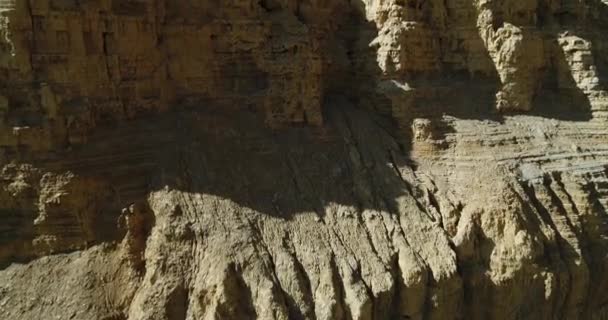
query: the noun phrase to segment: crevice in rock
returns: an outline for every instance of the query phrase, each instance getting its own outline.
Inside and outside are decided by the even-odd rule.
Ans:
[[[168,319],[175,320],[186,320],[188,312],[189,297],[189,293],[187,289],[180,285],[173,290],[170,294],[168,298],[166,309],[166,315]]]
[[[310,307],[310,313],[306,315],[303,315],[305,319],[309,318],[316,319],[315,313],[316,315],[314,297],[312,293],[310,279],[304,267],[295,254],[293,256],[296,272],[300,275],[303,282],[305,292],[303,292],[306,302]]]
[[[528,198],[530,206],[538,213],[543,223],[550,227],[555,237],[555,243],[551,244],[545,240],[547,246],[545,254],[548,255],[549,260],[553,265],[555,269],[554,272],[559,272],[562,267],[565,267],[567,279],[563,279],[558,275],[557,280],[558,284],[567,281],[567,288],[565,292],[561,292],[561,299],[554,301],[557,305],[553,308],[554,312],[559,312],[556,310],[563,310],[568,296],[570,295],[572,286],[572,274],[566,259],[566,252],[562,245],[568,242],[564,239],[552,218],[550,213],[537,197],[534,185],[532,184],[522,184],[521,186]],[[551,249],[555,249],[556,252],[551,252]],[[552,254],[556,254],[555,258]],[[557,258],[557,262],[553,260]]]
[[[282,286],[278,277],[275,262],[275,258],[272,254],[267,243],[266,243],[260,230],[248,217],[245,217],[250,228],[254,235],[255,242],[254,247],[256,252],[264,261],[270,264],[265,266],[267,267],[272,276],[272,281],[278,288],[281,300],[277,301],[285,307],[285,308],[294,319],[305,319],[300,309],[295,304],[294,300]],[[263,259],[264,255],[268,259]]]
[[[564,235],[561,236],[568,251],[572,251],[572,253],[567,252],[563,252],[562,259],[569,258],[565,261],[569,270],[569,288],[565,294],[564,304],[560,313],[566,315],[569,307],[577,307],[568,305],[567,303],[571,298],[575,281],[579,283],[584,280],[579,277],[575,277],[574,272],[577,270],[571,270],[572,267],[577,269],[582,268],[586,269],[590,261],[587,258],[584,248],[580,245],[585,243],[585,239],[581,237],[568,215],[564,206],[565,205],[551,187],[551,181],[545,181],[545,187],[550,197],[553,204],[557,209],[565,221],[567,226],[574,235],[578,245],[577,247],[572,247],[566,239]],[[571,259],[573,254],[578,256],[584,262],[581,264]],[[586,297],[581,300],[585,301]]]
[[[335,297],[338,304],[338,310],[335,311],[336,320],[348,320],[353,319],[350,310],[347,304],[345,299],[345,290],[344,283],[339,271],[335,258],[335,254],[332,250],[332,254],[330,260],[330,267],[332,275],[332,283],[336,292],[337,296]]]

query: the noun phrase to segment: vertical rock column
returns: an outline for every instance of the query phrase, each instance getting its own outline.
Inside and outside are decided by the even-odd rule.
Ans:
[[[534,28],[536,17],[537,1],[508,1],[480,0],[475,3],[478,11],[477,25],[481,37],[496,67],[502,86],[496,96],[496,108],[500,111],[529,111],[532,107],[532,101],[537,90],[545,62],[543,42],[542,38]]]

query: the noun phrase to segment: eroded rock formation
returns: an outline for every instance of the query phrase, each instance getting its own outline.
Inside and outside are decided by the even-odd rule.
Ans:
[[[0,0],[0,319],[130,319],[606,319],[608,279],[608,76],[608,4],[599,0],[328,0],[237,0],[225,1],[188,0]]]

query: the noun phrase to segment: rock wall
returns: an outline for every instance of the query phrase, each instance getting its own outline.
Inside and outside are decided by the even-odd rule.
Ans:
[[[299,21],[296,15],[253,1],[240,1],[224,3],[200,2],[175,3],[170,1],[43,1],[5,1],[3,5],[3,95],[5,122],[4,145],[30,145],[39,148],[51,148],[58,144],[79,144],[85,137],[87,131],[101,122],[129,119],[178,107],[249,109],[264,114],[269,124],[296,123],[320,125],[322,121],[320,106],[322,95],[322,61],[320,45],[327,23],[322,21],[310,27]]]
[[[608,4],[599,0],[347,0],[176,1],[154,0],[0,0],[0,319],[182,320],[200,319],[606,319],[608,277],[608,100],[606,89],[608,66]]]
[[[321,104],[328,95],[362,85],[358,90],[377,91],[369,80],[390,79],[420,90],[423,97],[442,91],[444,79],[464,73],[464,79],[478,79],[494,86],[496,108],[502,111],[530,111],[542,87],[552,91],[582,93],[589,101],[587,108],[605,115],[605,92],[598,73],[605,63],[603,44],[592,49],[591,42],[604,43],[601,28],[604,6],[601,2],[554,2],[531,1],[513,3],[502,1],[379,1],[344,3],[335,0],[323,4],[312,2],[245,1],[232,3],[144,1],[6,1],[2,3],[3,38],[2,79],[3,146],[25,145],[40,149],[51,149],[55,146],[83,143],[88,131],[100,123],[134,118],[181,107],[250,110],[263,114],[269,125],[300,123],[322,125]],[[407,96],[416,97],[418,92],[409,92]],[[558,77],[557,84],[547,78]]]

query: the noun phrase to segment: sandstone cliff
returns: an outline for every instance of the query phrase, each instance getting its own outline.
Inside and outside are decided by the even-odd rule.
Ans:
[[[210,319],[608,319],[608,23],[608,3],[598,0],[75,0],[0,0],[0,319],[196,320]]]

